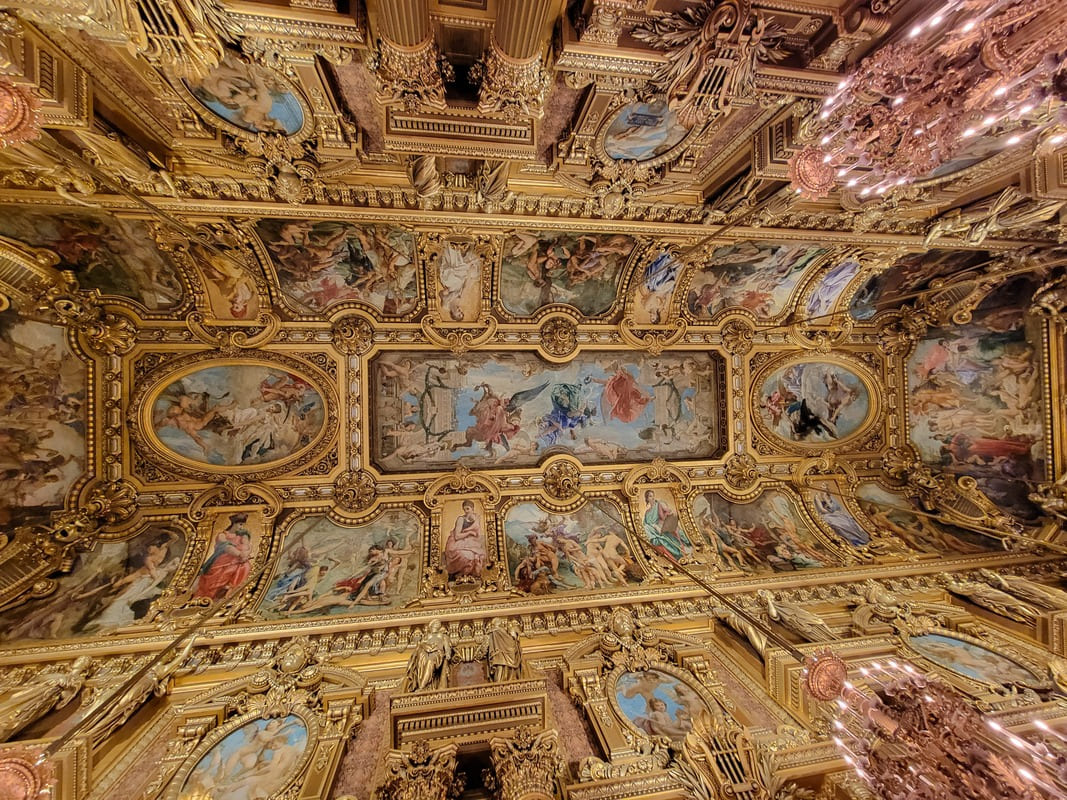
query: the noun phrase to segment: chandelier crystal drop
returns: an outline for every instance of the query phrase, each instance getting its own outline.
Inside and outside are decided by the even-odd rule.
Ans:
[[[812,200],[826,195],[828,179],[847,186],[863,197],[882,195],[897,187],[936,176],[963,159],[978,159],[1008,147],[1034,147],[1046,138],[1054,146],[1064,140],[1059,131],[1049,131],[1067,121],[1067,4],[1060,0],[948,0],[929,16],[909,28],[899,38],[868,56],[825,102],[812,121],[813,144],[792,156],[790,176],[796,191]]]

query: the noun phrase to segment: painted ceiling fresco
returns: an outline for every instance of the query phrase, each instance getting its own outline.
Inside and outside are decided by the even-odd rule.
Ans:
[[[1063,638],[1055,601],[1045,622],[987,623],[996,612],[959,594],[982,566],[1051,583],[1059,570],[1042,548],[1063,533],[1051,520],[1067,463],[1063,251],[1067,213],[1067,150],[1044,133],[1014,144],[997,123],[922,181],[871,195],[846,181],[853,167],[822,162],[833,187],[820,197],[796,190],[798,155],[814,147],[820,109],[863,55],[910,25],[917,3],[460,0],[110,3],[83,15],[35,0],[4,13],[1,83],[32,91],[44,134],[15,147],[0,135],[0,733],[13,690],[41,673],[73,688],[14,734],[53,737],[100,713],[121,745],[79,739],[69,774],[92,773],[92,797],[371,798],[389,747],[411,747],[421,705],[404,693],[450,682],[473,706],[513,679],[546,686],[544,698],[516,704],[558,724],[569,771],[596,797],[682,794],[659,760],[680,751],[685,735],[742,719],[778,752],[816,752],[825,724],[803,694],[796,649],[831,642],[850,658],[906,657],[962,685],[998,675],[1020,684],[974,697],[1011,714],[1038,695],[1030,662],[1000,645],[1009,632]],[[89,707],[128,674],[152,681],[121,720],[122,703]],[[489,656],[522,644],[527,659]],[[738,608],[778,632],[772,642]],[[901,634],[921,616],[936,627]],[[368,736],[346,739],[355,718]]]
[[[10,641],[134,630],[149,610],[237,597],[260,622],[283,625],[310,618],[388,618],[439,598],[619,594],[671,579],[673,565],[740,577],[835,569],[918,553],[968,555],[996,550],[999,540],[910,511],[912,502],[879,486],[872,469],[889,449],[914,446],[923,463],[977,478],[993,502],[1029,522],[1026,486],[1043,474],[1039,336],[1024,325],[1015,298],[1027,288],[1018,282],[978,307],[966,325],[928,331],[904,362],[887,356],[861,327],[877,316],[865,313],[981,257],[947,250],[872,263],[869,254],[813,242],[746,240],[710,248],[696,260],[642,232],[491,231],[270,218],[241,223],[247,235],[218,248],[147,231],[146,222],[86,212],[11,212],[7,232],[47,246],[64,224],[112,238],[64,240],[59,262],[103,296],[127,297],[134,283],[116,284],[134,256],[171,276],[171,303],[191,294],[197,308],[193,323],[155,317],[164,295],[138,289],[145,332],[121,357],[129,376],[103,375],[91,342],[54,326],[4,313],[7,405],[26,412],[7,424],[10,517],[60,508],[96,469],[104,448],[123,453],[121,474],[164,509],[176,492],[217,494],[222,506],[176,526],[148,507],[123,533],[79,556],[55,593],[5,617],[2,636]],[[831,350],[773,322],[787,312],[811,321],[852,319],[847,347]],[[851,465],[814,483],[789,478],[798,459],[828,457]],[[121,425],[104,426],[89,398],[128,395]],[[735,342],[726,335],[732,318],[770,331]],[[136,231],[147,237],[136,244],[112,237]],[[17,479],[27,463],[40,464],[29,481]],[[218,480],[239,475],[240,494]],[[870,480],[852,489],[857,468]]]

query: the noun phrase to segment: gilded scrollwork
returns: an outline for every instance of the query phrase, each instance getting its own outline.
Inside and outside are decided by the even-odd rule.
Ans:
[[[346,511],[360,513],[365,512],[373,506],[377,497],[377,484],[374,478],[370,473],[363,471],[342,473],[334,483],[334,500],[339,507]]]
[[[83,468],[34,490],[19,482],[61,451],[61,430],[38,439],[17,363],[40,352],[35,341],[0,327],[0,403],[13,419],[0,436],[36,452],[0,463],[2,487],[16,499],[0,546],[0,708],[19,689],[67,680],[67,693],[14,736],[52,739],[69,725],[91,796],[198,796],[224,747],[291,734],[307,746],[260,747],[286,780],[262,794],[283,798],[371,794],[383,778],[382,800],[456,794],[456,754],[489,747],[498,698],[539,693],[530,737],[502,726],[497,789],[503,800],[524,800],[523,785],[584,800],[734,791],[715,767],[729,762],[755,797],[806,797],[782,775],[844,795],[839,760],[801,689],[804,664],[768,638],[767,626],[808,652],[828,645],[849,663],[889,656],[944,670],[909,645],[922,631],[969,636],[1042,673],[1044,647],[1062,652],[1064,598],[1051,557],[1067,507],[1061,474],[1062,326],[1062,159],[1032,160],[1023,144],[938,182],[871,200],[844,189],[812,202],[787,187],[788,161],[842,77],[834,73],[899,26],[892,2],[837,10],[797,1],[758,9],[729,0],[684,13],[636,0],[554,4],[534,59],[512,60],[496,44],[506,3],[434,4],[410,48],[391,43],[381,17],[406,4],[371,3],[369,22],[329,0],[296,0],[286,13],[239,3],[31,0],[0,33],[0,58],[17,91],[40,99],[41,141],[1,153],[0,322],[48,323],[85,369],[84,385],[54,403],[61,422],[84,439]],[[908,360],[938,328],[958,340],[1017,274],[1036,277],[1028,352],[1044,429],[1033,433],[1028,493],[1054,522],[1023,529],[964,476],[937,473],[912,450]],[[187,546],[168,582],[118,634],[18,639],[11,621],[40,598],[89,617],[146,575],[135,551],[113,556],[87,588],[78,569],[154,526],[183,534]],[[105,213],[148,232],[141,246],[163,250],[185,292],[165,309],[133,297]],[[393,713],[407,702],[410,720],[455,698],[493,718],[455,752],[435,755]],[[906,545],[898,518],[912,512],[1002,538],[1012,552],[947,536],[928,549]],[[354,738],[340,770],[341,750],[368,699],[342,672],[371,666],[382,745]],[[824,252],[801,268],[770,259],[747,274],[711,257],[783,244]],[[995,709],[1028,709],[1053,690],[981,685],[958,674],[952,684]],[[837,426],[843,413],[810,407],[823,388],[856,414],[862,389],[871,405],[855,429],[810,434],[797,403]],[[720,516],[741,538],[720,538],[701,501],[778,511],[747,541],[748,518]],[[709,719],[638,708],[652,675]],[[919,506],[867,511],[862,488],[888,478]],[[819,364],[851,370],[859,384],[807,383],[799,392],[790,369]],[[155,34],[135,40],[153,9],[192,33],[177,51]],[[395,747],[387,774],[362,771],[359,789],[332,780]],[[756,559],[804,523],[812,551]],[[228,58],[266,82],[200,82]],[[92,724],[77,728],[83,712],[149,665]],[[850,258],[860,266],[833,297],[821,281]],[[731,294],[713,315],[691,311],[704,290]],[[203,372],[247,370],[251,378],[210,384]],[[173,637],[199,626],[195,637],[153,662]],[[788,722],[811,729],[775,739],[766,732]],[[701,579],[760,623],[702,592]],[[936,274],[933,251],[964,267]],[[580,767],[558,775],[558,749]],[[25,207],[36,224],[8,232]],[[480,88],[466,71],[484,53]],[[997,428],[1000,450],[1023,447]],[[0,776],[21,768],[4,751]]]
[[[376,56],[370,65],[376,77],[378,102],[387,105],[396,105],[410,112],[425,109],[445,109],[445,82],[447,75],[443,74],[442,63],[447,64],[441,56],[434,38],[430,37],[418,44],[408,48],[384,39],[379,40]]]

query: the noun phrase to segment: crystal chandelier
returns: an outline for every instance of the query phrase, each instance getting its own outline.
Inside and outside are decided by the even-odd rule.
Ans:
[[[975,161],[995,150],[1023,145],[1033,148],[1044,135],[1053,146],[1060,144],[1067,136],[1051,128],[1067,121],[1063,103],[1067,96],[1067,4],[1062,0],[948,0],[929,16],[902,32],[900,37],[866,57],[826,101],[814,120],[811,138],[818,143],[797,153],[790,161],[790,177],[798,194],[816,200],[841,184],[862,196],[881,195],[897,187],[943,173],[960,160],[976,155]]]
[[[1059,769],[1060,756],[1046,746],[1029,742],[983,716],[956,691],[938,679],[922,675],[914,666],[892,660],[885,664],[875,663],[859,670],[866,684],[864,691],[845,681],[841,694],[833,702],[832,736],[845,761],[878,797],[888,800],[988,800],[993,797],[1017,800],[1042,800],[1067,797]],[[1037,728],[1053,732],[1040,720]]]

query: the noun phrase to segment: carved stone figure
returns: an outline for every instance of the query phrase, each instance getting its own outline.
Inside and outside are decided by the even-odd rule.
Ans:
[[[97,205],[84,199],[95,194],[97,187],[90,173],[82,167],[71,166],[52,152],[63,149],[51,139],[43,136],[38,143],[26,142],[15,148],[7,148],[0,152],[0,167],[7,175],[9,180],[17,181],[27,186],[53,189],[62,198],[78,205],[93,207]],[[75,196],[72,191],[82,196]]]
[[[1029,494],[1029,499],[1040,507],[1048,515],[1067,520],[1067,472],[1054,483],[1043,483],[1038,486],[1036,491]],[[1067,303],[1060,310],[1067,307]],[[1063,287],[1067,287],[1066,282]]]
[[[439,193],[442,189],[441,176],[437,166],[436,157],[430,155],[412,156],[408,163],[408,176],[419,198],[431,197]]]
[[[489,679],[495,682],[513,681],[519,677],[521,670],[522,656],[518,625],[514,622],[507,626],[502,618],[494,618],[490,625],[486,643]]]
[[[504,198],[507,192],[509,163],[505,161],[491,161],[487,160],[482,163],[478,170],[475,183],[477,196],[483,205],[489,208],[496,208]]]
[[[766,633],[730,609],[724,606],[718,606],[712,610],[716,617],[729,627],[746,638],[762,659],[769,648],[769,641]]]
[[[168,195],[174,197],[178,197],[178,191],[169,173],[158,161],[153,164],[146,163],[116,137],[105,135],[91,131],[78,131],[77,136],[85,147],[83,154],[87,161],[128,183],[138,192]]]
[[[990,233],[1027,226],[1046,221],[1063,207],[1064,202],[1056,200],[1046,201],[1032,200],[1015,187],[1008,187],[995,197],[984,200],[961,209],[953,209],[944,213],[930,225],[924,243],[928,247],[933,240],[946,234],[964,234],[967,241],[972,244],[980,244]]]
[[[945,573],[938,576],[938,583],[951,593],[964,598],[1003,617],[1021,622],[1030,622],[1038,617],[1039,613],[1034,607],[999,589],[974,581],[956,579]]]
[[[108,701],[109,707],[88,732],[95,743],[104,740],[122,725],[146,702],[154,696],[158,697],[166,694],[170,679],[187,659],[195,641],[195,636],[191,636],[181,650],[172,658],[153,665],[118,697]]]
[[[7,741],[29,725],[52,711],[63,708],[77,696],[83,688],[92,660],[87,656],[80,656],[66,669],[55,667],[46,669],[39,674],[31,685],[17,691],[0,704],[0,741]]]
[[[781,624],[785,627],[808,641],[815,642],[836,639],[835,635],[821,617],[797,604],[776,599],[769,590],[759,590],[756,597],[765,609],[769,618]]]
[[[428,689],[438,689],[447,687],[447,666],[453,652],[450,638],[439,620],[433,620],[427,625],[426,633],[411,656],[407,669],[406,687],[408,692],[416,692]]]
[[[994,587],[1041,608],[1061,610],[1067,609],[1067,592],[1022,577],[1011,575],[1005,575],[986,569],[981,569],[977,572],[987,583]]]
[[[1067,695],[1067,659],[1058,657],[1054,657],[1049,660],[1047,667],[1049,678],[1061,694]]]

